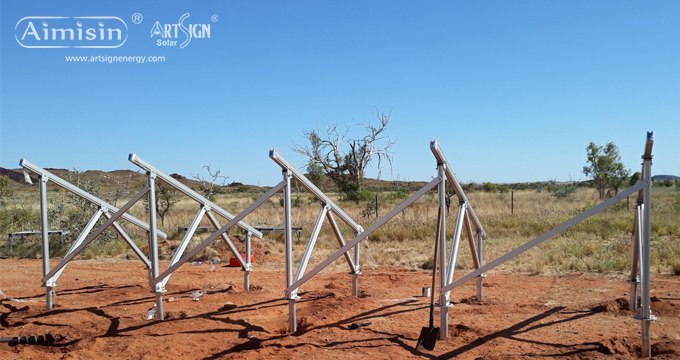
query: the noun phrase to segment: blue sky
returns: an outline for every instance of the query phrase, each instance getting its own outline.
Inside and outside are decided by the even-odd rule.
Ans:
[[[92,169],[136,169],[126,158],[133,151],[163,170],[190,175],[202,172],[201,166],[210,163],[228,175],[230,180],[269,186],[279,181],[280,170],[266,155],[273,146],[298,166],[306,162],[292,151],[293,142],[304,142],[303,131],[372,121],[376,109],[392,112],[389,135],[396,140],[393,173],[384,172],[382,177],[424,181],[435,175],[434,160],[427,145],[431,139],[439,139],[460,180],[504,182],[581,179],[587,143],[616,142],[627,167],[637,172],[647,129],[656,131],[654,173],[680,174],[680,2],[562,1],[157,1],[0,1],[0,166],[15,168],[22,156],[44,167]],[[21,47],[14,38],[18,21],[27,16],[118,16],[127,23],[127,42],[117,49],[30,49]],[[185,13],[191,14],[186,22],[211,24],[210,39],[193,39],[185,49],[156,46],[149,33],[154,22],[173,24]],[[67,63],[65,55],[107,55],[166,56],[165,63],[139,64]],[[133,12],[143,14],[142,24],[131,22]]]

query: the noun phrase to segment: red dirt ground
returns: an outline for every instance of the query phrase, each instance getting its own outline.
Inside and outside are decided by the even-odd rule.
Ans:
[[[242,274],[239,269],[222,267],[210,272],[210,264],[184,266],[170,279],[165,305],[166,321],[144,321],[145,312],[153,305],[153,295],[149,292],[146,272],[138,262],[126,261],[107,262],[79,261],[71,263],[59,281],[53,311],[44,311],[44,295],[39,284],[40,260],[0,260],[0,337],[48,333],[63,335],[63,339],[53,346],[17,345],[0,344],[0,359],[97,359],[104,358],[155,359],[160,358],[183,359],[336,358],[432,358],[443,357],[506,359],[559,357],[568,359],[633,358],[639,354],[640,324],[628,309],[628,285],[624,279],[590,275],[536,276],[490,274],[485,283],[485,300],[481,303],[474,300],[474,284],[469,284],[451,294],[455,304],[450,311],[450,337],[437,343],[435,351],[418,351],[414,347],[421,328],[428,322],[428,299],[419,297],[420,288],[429,284],[429,272],[387,268],[367,272],[359,280],[364,296],[359,298],[350,297],[350,276],[344,273],[323,273],[304,285],[298,307],[299,333],[286,335],[287,302],[283,301],[283,273],[281,267],[256,268],[252,275],[253,292],[242,292]],[[653,352],[657,358],[680,358],[680,277],[653,276],[653,312],[659,319],[652,324]],[[192,301],[188,294],[197,289],[205,293],[198,301]]]

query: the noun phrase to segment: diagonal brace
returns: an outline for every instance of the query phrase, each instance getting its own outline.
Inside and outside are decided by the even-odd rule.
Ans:
[[[335,219],[332,212],[330,210],[326,215],[326,216],[337,239],[339,244],[341,247],[345,246],[345,241]],[[357,274],[359,270],[357,266],[355,266],[354,262],[348,252],[344,252],[344,256],[350,268],[351,274]]]
[[[166,277],[205,248],[216,239],[237,224],[258,207],[264,203],[281,190],[285,185],[285,181],[282,181],[260,197],[247,208],[237,215],[202,242],[193,248],[179,260],[175,264],[170,266],[154,280],[155,283],[159,283]]]
[[[206,206],[201,206],[201,207],[195,216],[188,230],[187,230],[183,239],[180,243],[178,247],[171,258],[169,266],[176,264],[180,260],[186,249],[190,241],[198,227],[203,217],[206,213]],[[169,275],[163,279],[160,284],[164,287],[167,283],[171,275]]]
[[[456,281],[443,288],[442,291],[449,291],[464,284],[466,282],[528,250],[580,223],[588,218],[601,212],[614,205],[623,199],[648,185],[649,180],[642,180],[635,185],[629,188],[615,196],[589,209],[577,216],[559,225],[519,247],[494,260],[487,263],[475,270],[465,275]]]
[[[144,196],[149,192],[149,188],[145,187],[136,194],[122,207],[109,218],[105,221],[93,232],[77,247],[63,258],[60,263],[42,278],[43,284],[52,277],[88,245],[107,228],[121,217]]]
[[[297,274],[295,280],[299,279],[303,276],[308,264],[315,246],[316,242],[318,238],[321,227],[322,227],[324,218],[328,212],[330,208],[330,206],[323,204],[313,228],[310,238],[302,257],[301,261],[297,270]]]
[[[284,291],[287,293],[291,293],[311,278],[349,250],[362,240],[366,238],[407,207],[431,190],[435,187],[442,181],[442,177],[436,177],[429,183],[401,203],[387,214],[378,220],[367,229],[358,234],[350,241],[302,277],[301,279],[297,280]]]

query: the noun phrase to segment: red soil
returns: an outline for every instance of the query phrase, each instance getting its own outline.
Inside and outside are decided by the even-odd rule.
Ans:
[[[149,291],[146,272],[138,262],[124,261],[108,262],[78,261],[70,264],[59,281],[53,311],[44,311],[44,290],[39,286],[40,260],[0,260],[0,337],[49,333],[65,337],[52,346],[0,344],[0,359],[89,359],[112,358],[143,359],[302,358],[426,358],[445,357],[507,359],[534,357],[587,358],[635,358],[640,352],[640,324],[628,309],[628,285],[624,279],[590,275],[536,276],[490,274],[485,283],[485,301],[475,301],[473,283],[452,292],[454,305],[450,310],[450,337],[437,343],[435,351],[418,351],[414,347],[422,326],[427,324],[429,300],[418,296],[421,287],[429,284],[429,272],[387,268],[367,272],[360,279],[363,297],[350,297],[350,276],[344,273],[322,273],[303,286],[298,308],[299,332],[287,335],[287,302],[283,300],[283,273],[281,267],[257,265],[252,275],[253,292],[242,291],[242,272],[238,269],[220,266],[212,272],[209,264],[184,266],[170,279],[165,305],[166,321],[145,321],[144,316],[155,300]],[[653,312],[659,319],[652,324],[653,352],[657,358],[680,358],[680,277],[658,276],[652,282]],[[188,294],[198,289],[205,294],[194,302]]]

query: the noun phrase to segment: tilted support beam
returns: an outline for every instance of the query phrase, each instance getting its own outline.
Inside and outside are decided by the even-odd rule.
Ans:
[[[42,177],[46,177],[55,184],[68,191],[90,202],[100,208],[114,213],[118,213],[118,208],[99,198],[83,190],[67,181],[62,179],[56,175],[36,165],[25,159],[21,159],[19,165],[33,173]],[[125,213],[120,217],[129,222],[146,231],[150,230],[149,224],[129,214]],[[158,233],[163,239],[167,238],[167,234],[160,231]]]
[[[147,172],[155,173],[156,177],[194,200],[200,204],[210,209],[224,218],[230,220],[234,218],[234,215],[220,207],[188,187],[155,167],[141,158],[136,153],[130,153],[128,160]],[[262,233],[248,224],[241,221],[237,225],[247,232],[250,232],[257,237],[261,239],[263,235]]]
[[[334,213],[348,225],[356,231],[361,231],[364,229],[357,223],[327,196],[302,174],[297,169],[291,165],[278,153],[276,149],[272,149],[269,154],[270,158],[278,164],[283,169],[289,171],[292,177],[296,180],[323,203],[328,205]]]
[[[466,203],[468,208],[467,212],[471,218],[476,230],[483,235],[483,239],[487,237],[480,220],[470,203],[462,187],[455,176],[450,165],[441,149],[437,140],[435,140],[430,143],[430,148],[438,163],[442,164],[446,164],[445,171],[447,179],[451,185],[454,192],[458,198],[460,200]]]

